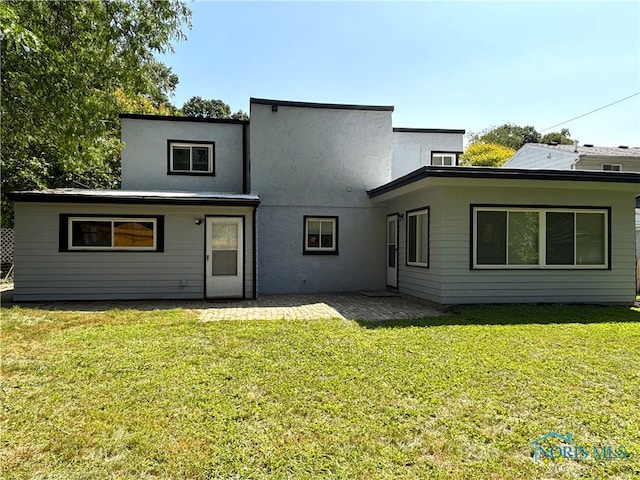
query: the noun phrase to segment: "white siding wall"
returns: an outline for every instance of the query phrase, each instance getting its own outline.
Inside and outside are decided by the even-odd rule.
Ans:
[[[159,190],[206,191],[242,193],[243,183],[243,125],[235,124],[121,118],[122,140],[126,145],[122,153],[122,190]],[[168,175],[168,151],[167,140],[202,141],[215,142],[215,176],[177,175]]]
[[[640,172],[640,159],[636,158],[615,157],[616,156],[602,157],[591,157],[593,156],[585,157],[583,156],[576,165],[576,169],[583,170],[602,170],[602,164],[616,164],[621,166],[621,171],[634,172]]]
[[[463,152],[463,134],[445,133],[417,132],[401,132],[395,131],[393,134],[393,157],[392,178],[396,179],[421,167],[431,165],[431,156],[432,152]]]
[[[251,172],[252,190],[261,194],[258,228],[260,239],[258,262],[259,294],[340,291],[383,288],[385,284],[384,255],[385,210],[370,203],[365,190],[387,183],[391,177],[391,154],[392,132],[390,111],[355,110],[278,106],[278,112],[272,112],[271,106],[253,103],[251,107]],[[303,215],[334,215],[339,217],[339,255],[303,255]]]
[[[542,302],[631,303],[635,297],[635,256],[634,197],[633,193],[608,190],[568,190],[572,186],[567,183],[567,189],[507,187],[501,188],[496,185],[484,187],[447,186],[433,187],[404,197],[389,204],[388,212],[403,211],[430,205],[430,268],[407,267],[405,263],[405,222],[401,222],[399,288],[403,292],[443,304],[474,303],[535,303]],[[479,203],[544,205],[553,206],[612,206],[611,215],[612,257],[611,270],[470,270],[470,205]]]
[[[155,299],[191,299],[204,297],[204,246],[205,224],[195,226],[194,219],[216,214],[245,216],[245,297],[252,297],[253,259],[251,209],[242,207],[160,206],[53,204],[16,203],[16,247],[15,251],[16,263],[14,297],[16,301],[130,299],[144,298]],[[59,252],[59,217],[60,213],[74,214],[117,215],[164,215],[165,241],[164,252]],[[186,286],[181,286],[181,280],[186,280]]]

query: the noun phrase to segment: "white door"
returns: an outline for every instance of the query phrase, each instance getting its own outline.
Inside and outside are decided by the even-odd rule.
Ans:
[[[394,214],[387,217],[387,256],[386,260],[387,264],[387,285],[391,287],[397,288],[398,272],[398,216]]]
[[[206,268],[206,296],[210,298],[219,297],[243,297],[244,274],[243,269],[243,217],[207,217],[206,240],[205,244]]]

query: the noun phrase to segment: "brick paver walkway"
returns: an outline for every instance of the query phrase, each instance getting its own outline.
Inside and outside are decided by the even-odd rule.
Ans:
[[[302,319],[338,318],[352,320],[375,320],[408,319],[443,315],[444,314],[425,303],[400,296],[389,296],[369,295],[356,292],[352,293],[321,294],[275,295],[262,296],[255,300],[218,301],[180,300],[156,300],[142,301],[40,302],[28,303],[24,306],[54,310],[98,312],[114,309],[127,309],[148,310],[182,308],[197,311],[203,321],[238,320],[262,319],[266,320],[285,319],[289,320]],[[2,295],[2,302],[5,307],[12,304],[11,291],[5,291]]]

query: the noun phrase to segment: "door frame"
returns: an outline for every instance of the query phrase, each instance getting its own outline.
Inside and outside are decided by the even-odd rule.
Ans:
[[[399,257],[400,227],[399,223],[401,218],[400,212],[396,212],[387,214],[386,218],[385,237],[385,267],[386,286],[394,289],[398,289],[399,265]],[[395,285],[389,284],[389,277],[388,270],[393,267],[389,267],[389,223],[393,216],[395,219],[396,230],[395,235]]]
[[[246,215],[240,214],[210,214],[204,216],[204,238],[203,253],[204,299],[211,299],[238,298],[246,299],[246,277],[245,279],[246,271],[245,267],[246,257]],[[208,294],[207,281],[208,283],[207,266],[208,261],[207,258],[209,248],[208,247],[209,220],[216,218],[237,219],[241,221],[240,223],[242,230],[242,242],[240,242],[239,249],[242,253],[242,259],[239,270],[242,283],[242,291],[240,296],[209,296]]]

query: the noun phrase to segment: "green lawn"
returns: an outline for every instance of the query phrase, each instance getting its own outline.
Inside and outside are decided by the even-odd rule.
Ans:
[[[424,478],[465,479],[640,478],[640,313],[625,307],[550,306],[460,307],[452,316],[419,321],[370,324],[331,319],[315,321],[200,322],[193,312],[178,310],[146,312],[69,313],[22,308],[2,309],[2,423],[0,460],[3,478],[99,479],[104,478],[297,478],[394,479]],[[533,440],[552,431],[572,435],[577,444],[625,446],[628,458],[533,461]]]

